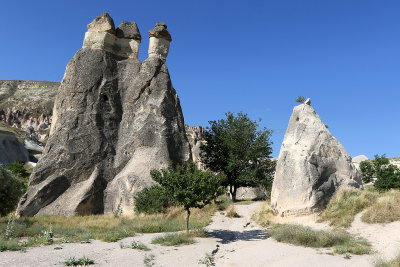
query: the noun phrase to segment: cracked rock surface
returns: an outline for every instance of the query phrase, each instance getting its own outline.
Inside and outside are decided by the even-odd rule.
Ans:
[[[181,163],[190,159],[190,149],[185,133],[184,121],[178,96],[172,85],[166,65],[159,58],[149,58],[142,63],[134,58],[122,58],[103,50],[83,48],[69,62],[54,105],[51,134],[42,156],[30,178],[28,190],[19,203],[17,215],[24,216],[51,214],[62,215],[81,215],[113,212],[119,204],[125,214],[133,212],[133,194],[153,183],[149,173],[151,169],[159,169],[167,166],[169,161]]]

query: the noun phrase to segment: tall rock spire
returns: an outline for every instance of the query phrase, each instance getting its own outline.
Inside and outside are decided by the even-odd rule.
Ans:
[[[133,195],[154,183],[150,176],[150,170],[167,167],[169,162],[180,164],[190,159],[190,148],[185,132],[184,120],[178,96],[172,85],[167,66],[161,58],[151,56],[142,63],[136,58],[141,38],[136,22],[122,22],[115,31],[114,24],[108,14],[103,14],[92,22],[88,27],[83,46],[69,62],[54,105],[52,129],[42,156],[30,178],[27,192],[22,198],[17,209],[17,215],[26,216],[52,214],[57,215],[80,215],[104,213],[110,213],[119,206],[125,214],[133,212]]]
[[[289,123],[281,148],[276,168],[276,171],[271,194],[271,205],[274,210],[283,216],[290,215],[302,215],[317,212],[324,208],[334,193],[340,188],[363,188],[360,174],[353,164],[351,158],[342,145],[332,135],[311,106],[311,102],[309,99],[303,104],[299,105],[294,108]]]

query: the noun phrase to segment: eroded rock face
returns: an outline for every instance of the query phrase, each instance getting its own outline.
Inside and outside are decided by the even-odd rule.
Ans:
[[[324,208],[334,193],[340,188],[363,188],[360,174],[353,164],[351,158],[343,147],[336,138],[334,138],[310,105],[307,103],[296,106],[293,111],[281,148],[277,164],[276,171],[271,194],[271,205],[274,210],[283,216],[292,215],[302,215],[317,212]]]
[[[30,178],[28,191],[21,200],[16,213],[21,216],[50,214],[67,215],[80,215],[113,212],[120,204],[125,214],[133,212],[133,195],[143,188],[152,184],[150,170],[166,167],[170,161],[178,164],[190,159],[190,148],[185,134],[184,121],[178,97],[172,86],[167,67],[160,58],[150,57],[142,63],[136,58],[122,57],[118,50],[100,49],[101,46],[89,47],[84,45],[69,62],[54,105],[51,134],[42,156]],[[111,33],[98,31],[99,35]]]
[[[16,137],[13,133],[4,129],[0,127],[0,166],[6,166],[11,163],[18,161],[23,162],[29,162],[29,154],[24,146]]]

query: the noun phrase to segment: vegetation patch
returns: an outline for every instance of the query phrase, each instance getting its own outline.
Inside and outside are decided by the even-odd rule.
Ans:
[[[334,253],[342,254],[349,253],[358,255],[369,254],[372,252],[371,246],[365,239],[353,236],[345,231],[341,231],[339,230],[330,232],[321,230],[313,230],[312,228],[299,225],[286,225],[276,224],[268,230],[268,234],[273,238],[279,242],[281,242],[308,247],[319,248],[333,248]]]
[[[76,259],[75,257],[69,258],[65,261],[65,265],[70,266],[75,266],[84,265],[82,266],[93,265],[94,263],[94,261],[84,256],[82,258]]]
[[[157,237],[152,240],[152,244],[159,244],[165,246],[177,246],[194,244],[195,242],[195,237],[209,237],[208,233],[203,230],[198,230],[196,231],[190,231],[188,234],[187,232],[183,233],[184,232],[178,233],[169,233],[162,236]]]
[[[126,245],[122,243],[120,243],[120,247],[123,248],[129,248],[145,251],[150,251],[150,247],[149,249],[144,243],[133,240],[131,244],[130,245]]]
[[[372,206],[368,208],[361,218],[363,222],[370,223],[387,223],[400,220],[400,191],[396,190],[391,190],[391,191],[384,193],[376,202],[372,204]]]
[[[326,209],[322,213],[319,221],[329,221],[330,225],[342,227],[349,227],[354,220],[355,215],[371,205],[376,202],[379,196],[379,193],[375,192],[356,190],[351,190],[341,190],[335,194],[328,204]]]
[[[382,260],[378,260],[375,264],[375,267],[396,267],[400,266],[400,253],[398,253],[398,255],[393,259],[387,261],[380,259]]]
[[[256,212],[252,215],[251,219],[261,226],[266,227],[270,226],[274,220],[276,216],[275,216],[273,211],[270,207],[270,205],[269,201],[267,202],[265,202],[265,203],[260,210]]]
[[[231,206],[227,213],[226,214],[227,217],[232,218],[240,218],[240,216],[236,211],[234,207],[235,206]]]
[[[131,237],[138,233],[174,232],[186,229],[186,211],[181,207],[170,207],[166,213],[125,217],[124,216],[116,217],[109,215],[73,216],[74,217],[52,216],[24,217],[10,221],[7,217],[0,217],[0,251],[17,250],[32,246],[47,245],[53,243],[86,242],[90,242],[90,239],[96,239],[108,242],[115,242],[127,237]],[[200,229],[196,233],[205,233],[201,229],[206,226],[211,222],[211,217],[218,208],[215,204],[205,206],[202,210],[196,208],[192,209],[191,214],[190,229]]]

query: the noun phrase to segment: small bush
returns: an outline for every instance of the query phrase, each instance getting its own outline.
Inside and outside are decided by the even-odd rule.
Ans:
[[[146,254],[143,260],[143,262],[145,266],[145,267],[149,267],[154,266],[154,262],[155,256],[154,254]]]
[[[372,206],[368,208],[361,218],[363,222],[370,223],[387,223],[400,220],[400,192],[392,190],[383,194]]]
[[[308,247],[319,248],[333,248],[335,253],[343,254],[350,253],[359,255],[364,254],[368,254],[372,252],[371,245],[364,239],[355,237],[344,231],[333,231],[331,232],[319,230],[313,230],[312,228],[299,225],[283,225],[277,224],[268,230],[269,235],[279,242],[281,242]]]
[[[93,265],[94,263],[94,261],[84,256],[82,258],[78,259],[77,259],[74,257],[70,258],[65,261],[65,264],[68,266],[73,266],[84,265],[82,266]]]
[[[357,190],[341,190],[335,194],[328,204],[326,208],[321,215],[320,221],[329,221],[331,225],[345,227],[349,227],[354,220],[355,215],[363,210],[368,207],[375,203],[379,195],[377,192],[373,192]]]
[[[135,195],[135,211],[138,213],[142,213],[151,214],[165,212],[169,205],[169,199],[165,191],[160,185],[154,185],[149,188],[144,189]]]
[[[135,249],[144,251],[148,251],[150,250],[144,243],[138,242],[134,240],[134,242],[133,240],[130,247],[133,249]]]
[[[24,163],[22,162],[14,162],[7,165],[7,167],[5,169],[10,171],[13,174],[22,178],[25,178],[29,175],[24,166]]]
[[[23,183],[16,179],[12,173],[0,167],[0,216],[4,216],[6,215],[15,209],[20,198],[23,193],[24,187]]]

